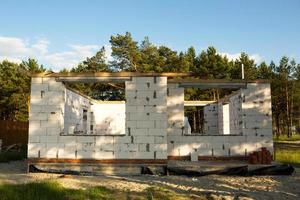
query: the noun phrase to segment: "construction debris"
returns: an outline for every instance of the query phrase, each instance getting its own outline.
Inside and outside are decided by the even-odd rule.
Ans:
[[[251,153],[250,152],[249,159],[249,163],[252,164],[271,164],[272,160],[272,156],[270,152],[271,151],[269,151],[265,148],[261,148],[261,151],[255,151]]]

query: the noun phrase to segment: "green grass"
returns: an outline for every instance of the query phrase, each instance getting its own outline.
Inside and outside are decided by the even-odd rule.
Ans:
[[[300,150],[290,150],[276,149],[275,152],[275,160],[280,162],[294,164],[300,164]]]
[[[97,200],[108,199],[119,199],[134,200],[141,199],[152,200],[156,199],[160,200],[177,199],[190,199],[188,194],[186,195],[179,194],[169,190],[162,188],[157,187],[153,187],[149,188],[142,192],[137,192],[123,191],[108,189],[104,187],[93,187],[85,190],[83,189],[72,189],[66,188],[57,182],[51,181],[46,182],[36,182],[16,185],[12,184],[0,184],[0,200],[36,200],[34,199],[43,200],[80,200],[93,199]]]
[[[273,138],[274,141],[300,141],[300,134],[296,134],[298,135],[293,135],[289,138],[288,139],[287,135],[280,135],[279,137],[275,136]]]
[[[63,187],[57,182],[42,182],[38,183],[34,183],[22,184],[18,185],[6,184],[0,185],[0,199],[3,200],[20,200],[18,199],[31,200],[37,199],[44,200],[53,199],[57,200],[70,199],[74,200],[81,199],[112,199],[113,192],[105,188],[101,187],[97,187],[86,190],[78,189],[79,190],[73,189],[67,189]]]

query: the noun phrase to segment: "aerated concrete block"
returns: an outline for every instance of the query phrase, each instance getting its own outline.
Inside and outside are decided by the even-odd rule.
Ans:
[[[137,122],[137,128],[154,128],[154,121],[140,120],[138,121]]]
[[[166,129],[149,129],[148,135],[154,136],[165,135],[166,135]]]
[[[152,143],[153,145],[154,141],[154,137],[152,136],[134,136],[134,143],[138,144],[141,143]]]
[[[104,159],[114,159],[115,157],[114,152],[107,152],[99,151],[95,151],[94,154],[94,158],[99,160]]]
[[[95,157],[94,155],[94,151],[90,151],[89,149],[89,151],[79,150],[77,152],[77,157],[75,158],[80,159],[90,159]]]
[[[65,159],[76,159],[76,155],[75,150],[67,148],[63,149],[63,151],[59,151],[58,158]]]
[[[50,136],[40,136],[40,142],[43,143],[58,143],[58,137],[60,136],[53,135],[55,136],[52,135]]]
[[[39,92],[44,91],[48,91],[48,84],[42,84],[32,83],[31,86],[31,92],[35,92],[33,91]]]
[[[28,138],[28,143],[39,143],[40,141],[40,136],[29,135]]]
[[[161,152],[163,151],[159,151],[155,153],[156,157],[156,159],[167,159],[168,154],[167,156],[168,153],[165,151]]]
[[[154,139],[154,143],[157,144],[163,144],[167,142],[167,138],[166,140],[167,136],[155,136]]]

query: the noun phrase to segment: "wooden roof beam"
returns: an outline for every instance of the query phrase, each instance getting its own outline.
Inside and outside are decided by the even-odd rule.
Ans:
[[[236,89],[245,88],[247,87],[247,83],[179,83],[179,87],[190,88],[210,89],[216,88],[225,89]]]
[[[184,106],[205,106],[209,104],[216,103],[216,101],[184,101]]]
[[[189,88],[199,88],[203,89],[218,88],[237,89],[242,88],[246,88],[248,83],[271,83],[267,80],[236,80],[216,79],[197,79],[193,78],[195,79],[170,79],[169,78],[168,83],[175,83],[179,84],[180,87]]]
[[[105,72],[85,73],[52,73],[46,72],[48,73],[43,73],[31,74],[31,77],[156,77],[154,76],[161,77],[183,77],[196,76],[196,74],[194,73],[164,73],[148,72],[144,73],[138,72]]]
[[[131,77],[56,77],[56,81],[61,82],[71,82],[76,83],[74,82],[87,83],[103,82],[108,83],[117,82],[121,82],[130,81],[131,79]]]

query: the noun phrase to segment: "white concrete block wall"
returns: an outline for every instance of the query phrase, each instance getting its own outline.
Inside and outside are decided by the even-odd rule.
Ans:
[[[167,107],[167,77],[132,77],[132,81],[126,81],[125,86],[126,94],[126,133],[130,138],[129,144],[125,144],[120,142],[122,146],[121,150],[115,152],[116,157],[119,158],[152,159],[167,159],[167,115],[166,111]]]
[[[207,135],[214,135],[219,134],[219,130],[218,115],[218,104],[216,103],[212,103],[214,104],[210,104],[204,107],[204,133]]]
[[[234,95],[230,96],[227,103],[227,114],[225,115],[232,117],[227,120],[223,118],[224,111],[223,102],[219,102],[219,106],[216,106],[218,111],[219,130],[217,131],[223,134],[209,136],[209,135],[200,136],[192,135],[188,136],[181,134],[181,130],[172,128],[169,123],[168,132],[168,155],[173,156],[182,156],[191,155],[192,160],[196,161],[198,156],[243,156],[253,151],[260,150],[261,147],[266,147],[273,153],[272,128],[271,105],[270,84],[265,84],[249,83],[247,88],[239,91]],[[172,112],[171,106],[175,104],[169,103],[175,101],[171,98],[178,98],[169,95],[168,98],[168,104],[170,108],[168,106],[168,115]],[[179,120],[180,121],[184,111],[177,106],[176,112]],[[226,133],[230,132],[230,135],[224,135],[224,129],[223,124],[226,120],[227,126],[228,124]],[[175,90],[179,86],[172,83],[171,87]],[[205,108],[205,113],[210,113],[209,108]],[[181,99],[182,102],[183,97]]]
[[[81,134],[90,134],[91,130],[90,129],[91,115],[90,117],[91,109],[91,104],[90,100],[77,93],[70,90],[66,89],[65,111],[64,118],[64,133],[67,134],[76,134],[74,133]],[[83,109],[87,110],[87,123],[85,128],[83,125]]]
[[[48,157],[46,156],[56,157],[56,154],[53,153],[53,147],[48,153],[47,148],[47,144],[57,144],[58,140],[59,134],[63,132],[64,128],[64,121],[63,117],[64,113],[65,86],[60,82],[56,82],[55,78],[37,77],[32,78],[31,87],[30,114],[29,112],[29,130],[28,153],[28,157]],[[61,147],[57,146],[57,150]]]
[[[218,107],[222,107],[222,114],[223,118],[222,121],[223,127],[222,125],[223,129],[223,133],[224,135],[228,135],[231,134],[230,129],[230,122],[231,118],[229,110],[229,104],[224,104],[221,106]]]
[[[267,147],[271,152],[273,148],[272,139],[272,120],[270,88],[269,84],[250,83],[246,89],[242,89],[240,95],[231,97],[229,101],[229,112],[234,122],[230,122],[230,132],[239,133],[242,129],[242,135],[223,135],[187,136],[183,135],[184,115],[184,89],[175,84],[167,84],[167,77],[133,77],[131,81],[126,81],[126,104],[119,105],[117,114],[112,118],[117,118],[116,122],[110,121],[111,128],[107,133],[121,133],[117,130],[122,130],[125,135],[114,135],[106,136],[92,135],[86,136],[62,135],[67,123],[72,122],[64,119],[69,115],[69,108],[64,103],[69,100],[66,93],[69,93],[61,82],[56,82],[55,78],[39,77],[32,79],[29,126],[28,158],[68,158],[77,159],[81,158],[98,159],[166,159],[167,155],[178,156],[191,155],[194,160],[200,155],[208,156],[212,155],[216,156],[241,155],[257,150],[262,147]],[[97,130],[97,125],[101,114],[99,107],[104,109],[102,119],[113,113],[106,111],[114,109],[98,105],[93,105],[88,109],[95,114],[90,116],[90,120],[93,127],[93,131]],[[88,106],[90,102],[83,99],[78,103]],[[126,113],[126,121],[123,114],[125,107]],[[122,127],[125,119],[125,132]],[[76,110],[71,112],[78,113]]]
[[[95,101],[91,107],[91,111],[93,116],[92,118],[93,118],[92,122],[94,134],[125,134],[125,102],[118,102],[114,103],[114,102],[107,103],[103,102],[104,103],[98,103],[98,105]]]
[[[243,122],[242,113],[242,101],[241,90],[237,90],[239,91],[236,91],[232,94],[222,99],[218,102],[218,114],[219,134],[222,135],[227,135],[229,134],[234,135],[238,135],[242,134],[242,126]]]
[[[113,104],[106,105],[104,104],[98,105],[94,104],[92,108],[88,99],[76,93],[66,89],[64,85],[60,82],[56,82],[54,78],[41,78],[32,78],[32,90],[30,111],[29,128],[28,158],[58,158],[81,159],[110,159],[121,158],[114,153],[122,144],[129,144],[133,141],[130,136],[120,136],[120,134],[125,133],[125,104],[123,103],[113,106]],[[93,113],[91,108],[96,109],[94,119],[91,114],[89,121],[95,122],[94,130],[97,130],[97,124],[102,124],[102,119],[106,118],[109,116],[118,118],[110,122],[111,129],[106,131],[105,134],[113,134],[108,136],[93,135],[89,134],[82,136],[67,133],[63,130],[69,131],[70,127],[78,122],[81,123],[83,107],[88,109],[88,113]],[[123,159],[136,158],[133,153],[127,151],[127,155],[123,154]],[[128,149],[131,151],[135,149],[130,146]],[[123,123],[123,128],[118,126]]]
[[[234,95],[230,96],[229,101],[230,122],[230,134],[242,134],[243,117],[242,116],[242,101],[241,90],[240,90]]]
[[[168,123],[167,132],[168,136],[167,140],[168,148],[168,155],[171,156],[181,154],[180,149],[182,148],[177,148],[177,144],[181,144],[181,138],[183,138],[184,130],[184,88],[180,88],[178,84],[168,84],[167,101],[167,107]]]
[[[222,102],[218,102],[218,127],[219,127],[218,131],[219,135],[224,135],[224,118],[223,114],[224,116],[223,108],[223,104]]]
[[[247,85],[247,89],[242,89],[242,106],[243,128],[243,135],[247,135],[247,143],[251,144],[255,144],[257,148],[263,147],[267,147],[272,153],[273,151],[272,128],[272,115],[271,102],[271,98],[270,83],[250,83]]]

